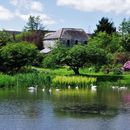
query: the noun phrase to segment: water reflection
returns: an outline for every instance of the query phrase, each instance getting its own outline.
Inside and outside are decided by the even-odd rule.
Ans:
[[[89,90],[84,90],[78,93],[76,92],[71,92],[71,96],[68,91],[68,93],[67,94],[67,90],[63,91],[59,94],[54,94],[53,97],[53,101],[55,108],[55,112],[58,113],[58,112],[63,114],[67,113],[68,114],[69,112],[69,117],[72,113],[72,117],[75,114],[80,115],[78,114],[86,115],[90,114],[91,115],[97,115],[97,116],[101,115],[110,116],[117,115],[120,104],[119,95],[119,93],[116,93],[116,94],[112,91],[111,90],[107,91],[103,91],[99,89],[98,89],[96,93],[94,93]]]
[[[0,90],[0,120],[1,124],[0,129],[11,130],[17,130],[22,129],[27,130],[31,129],[32,130],[41,130],[45,129],[50,130],[81,130],[79,129],[86,130],[87,127],[90,130],[129,130],[130,126],[129,122],[130,120],[130,90],[122,91],[114,91],[109,88],[104,89],[99,87],[94,93],[89,89],[78,90],[74,89],[61,90],[58,92],[52,90],[52,92],[50,95],[48,91],[43,92],[42,89],[38,89],[36,93],[30,93],[27,88],[19,88],[15,89],[10,89]]]

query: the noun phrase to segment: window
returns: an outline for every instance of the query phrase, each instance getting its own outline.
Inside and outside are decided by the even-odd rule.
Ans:
[[[70,40],[67,40],[67,46],[70,46]]]
[[[76,39],[75,44],[78,44],[78,40],[77,41]]]
[[[84,44],[87,44],[87,41],[84,41]]]

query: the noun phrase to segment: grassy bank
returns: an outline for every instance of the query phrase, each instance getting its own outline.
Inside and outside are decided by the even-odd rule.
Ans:
[[[27,87],[37,85],[41,87],[48,87],[48,88],[52,86],[55,87],[70,85],[74,86],[79,85],[80,87],[84,87],[91,84],[91,83],[104,86],[121,85],[119,86],[125,85],[130,86],[130,77],[129,73],[124,74],[122,75],[104,74],[100,72],[100,73],[89,72],[88,69],[82,69],[80,70],[81,74],[80,76],[75,76],[72,70],[71,70],[66,67],[62,68],[56,69],[54,69],[32,68],[34,72],[22,73],[18,74],[11,76],[13,75],[0,74],[0,87],[10,87],[14,86],[21,87]]]

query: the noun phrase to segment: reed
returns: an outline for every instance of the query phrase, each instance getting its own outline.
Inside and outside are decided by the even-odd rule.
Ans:
[[[55,86],[59,85],[57,86],[65,86],[69,85],[74,86],[78,85],[80,87],[84,87],[94,83],[96,83],[96,78],[91,77],[79,76],[55,76],[57,77],[53,78],[52,82]]]
[[[0,74],[0,87],[13,87],[11,86],[18,87],[27,87],[37,85],[40,87],[47,85],[46,86],[46,87],[50,87],[51,81],[51,77],[42,73],[27,73],[23,74],[17,74],[13,76],[6,75],[2,74]]]
[[[49,84],[50,85],[51,84],[51,80],[50,76],[46,76],[45,74],[41,73],[29,73],[25,74],[19,74],[15,75],[16,83],[17,86],[21,86],[21,85],[25,87],[37,85],[41,87],[45,85],[47,86]]]
[[[13,86],[15,85],[15,78],[11,76],[7,75],[0,74],[0,87],[4,87]]]

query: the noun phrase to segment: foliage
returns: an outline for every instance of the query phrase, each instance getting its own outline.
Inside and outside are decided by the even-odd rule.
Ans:
[[[55,48],[44,58],[43,63],[43,67],[48,68],[56,68],[63,64],[64,57],[66,56],[67,51],[68,47],[67,49],[62,43],[58,41],[56,44]]]
[[[130,20],[128,20],[124,18],[122,22],[119,27],[119,30],[123,36],[124,35],[130,34]]]
[[[114,64],[123,64],[126,63],[129,59],[130,61],[130,53],[128,52],[118,52],[114,54]]]
[[[0,87],[26,87],[38,85],[40,87],[44,86],[45,85],[47,86],[45,87],[50,87],[51,81],[51,80],[50,76],[45,75],[42,73],[36,73],[32,72],[34,73],[19,74],[17,74],[13,76],[6,75],[4,74],[0,74]]]
[[[96,82],[96,78],[90,77],[76,76],[70,76],[72,77],[68,76],[57,76],[52,80],[52,84],[53,83],[56,85],[60,85],[60,86],[65,84],[65,85],[69,86],[67,85],[75,85],[76,86],[77,85],[84,86],[92,84],[90,83],[95,83]]]
[[[79,74],[79,68],[80,68],[87,64],[96,64],[100,65],[104,64],[107,60],[106,54],[104,50],[99,48],[97,48],[93,46],[89,46],[89,47],[85,45],[78,44],[76,45],[72,46],[74,47],[69,48],[62,46],[57,46],[57,47],[53,49],[53,51],[49,54],[47,56],[44,60],[43,63],[44,67],[50,67],[48,68],[54,67],[58,65],[66,65],[70,67],[75,73],[75,74]]]
[[[0,31],[0,49],[3,45],[4,46],[9,42],[11,42],[13,38],[12,38],[10,34],[3,30],[4,31]]]
[[[86,55],[87,53],[87,58],[90,63],[99,66],[97,65],[102,65],[107,63],[107,58],[106,53],[104,49],[98,48],[95,46],[96,47],[89,45],[88,46],[86,49],[87,51]]]
[[[35,16],[37,17],[33,16],[30,16],[28,19],[28,21],[25,27],[24,28],[25,31],[33,31],[31,32],[39,30],[43,30],[44,28],[42,24],[42,19],[41,21],[40,16]]]
[[[98,25],[95,26],[97,26],[97,30],[96,28],[95,33],[101,32],[105,32],[109,34],[113,34],[111,33],[116,32],[116,28],[114,27],[114,23],[108,20],[110,19],[104,17],[102,18],[100,19],[102,20],[100,20]]]
[[[130,34],[123,36],[122,39],[122,45],[126,52],[127,50],[129,53],[130,49]]]
[[[11,72],[15,72],[22,68],[21,67],[32,64],[32,63],[34,60],[38,52],[35,46],[30,44],[26,42],[22,42],[20,43],[12,43],[5,46],[0,49],[0,59],[2,60],[0,68],[0,71],[6,72],[10,73]]]
[[[44,34],[40,31],[34,31],[32,32],[23,32],[19,34],[16,35],[16,41],[19,42],[26,41],[30,43],[34,43],[38,48],[39,50],[43,49],[43,38]]]
[[[8,86],[12,87],[10,86],[15,86],[16,82],[15,84],[15,78],[11,76],[7,75],[0,74],[0,87],[10,87]]]
[[[98,33],[93,37],[89,40],[88,45],[98,47],[96,48],[101,48],[105,50],[106,52],[113,53],[117,51],[121,51],[122,50],[121,46],[122,48],[121,43],[121,39],[119,35],[115,33],[114,33],[111,35],[110,35],[105,32],[100,32]]]
[[[42,62],[45,56],[43,53],[38,52],[35,59],[34,60],[32,64],[33,66],[42,67]]]
[[[62,60],[63,62],[63,63],[69,66],[75,73],[75,74],[79,74],[79,68],[84,66],[87,61],[87,59],[86,46],[84,46],[79,44],[77,45],[76,45],[71,48],[69,48],[67,52],[65,58],[64,56]]]

